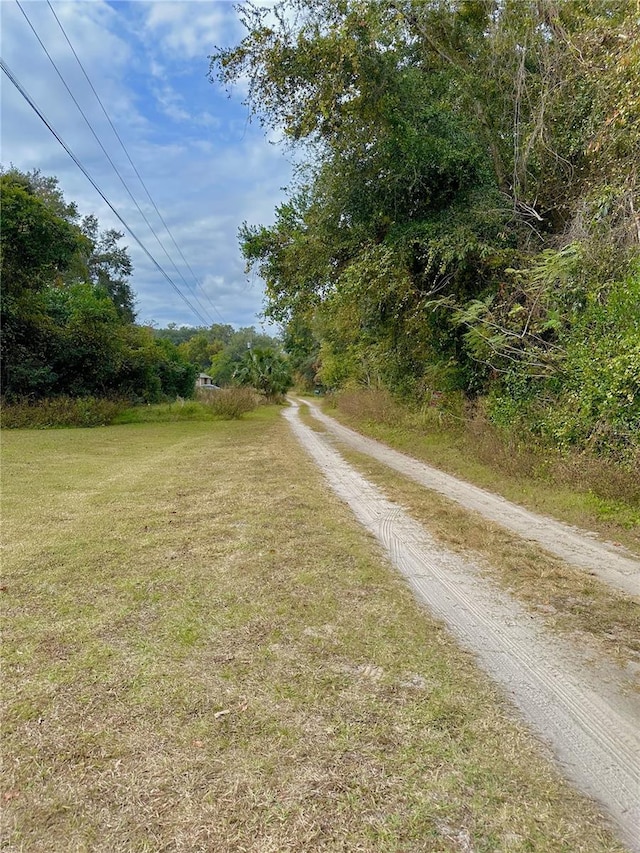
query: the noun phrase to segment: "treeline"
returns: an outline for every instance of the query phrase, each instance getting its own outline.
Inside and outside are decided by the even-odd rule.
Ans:
[[[253,326],[237,329],[227,324],[213,324],[209,327],[200,327],[178,326],[174,322],[167,327],[155,330],[156,337],[161,340],[167,340],[176,346],[182,357],[212,378],[217,385],[222,386],[241,383],[244,369],[251,360],[250,353],[257,351],[270,353],[274,359],[285,361],[281,343],[279,339],[257,331]]]
[[[241,44],[212,56],[211,74],[228,86],[249,79],[248,105],[265,125],[279,130],[297,151],[298,177],[272,227],[244,223],[239,234],[244,257],[267,280],[267,316],[285,326],[284,344],[302,381],[335,389],[351,383],[383,387],[413,401],[426,401],[436,392],[455,392],[480,402],[494,423],[561,447],[589,448],[623,458],[635,452],[640,432],[640,204],[638,185],[640,142],[640,25],[636,0],[382,0],[287,0],[265,10],[249,4],[241,9],[247,33]]]
[[[36,170],[25,174],[12,168],[0,175],[2,211],[0,234],[2,287],[0,308],[2,357],[0,367],[3,397],[9,401],[64,397],[120,397],[136,402],[149,402],[192,393],[196,369],[170,341],[157,338],[151,329],[135,324],[134,295],[128,281],[133,269],[127,250],[119,244],[123,234],[113,229],[101,231],[95,215],[80,218],[75,204],[66,202],[55,177],[46,177]]]
[[[289,358],[283,351],[281,341],[266,334],[257,332],[254,327],[246,327],[236,330],[228,324],[213,324],[209,327],[188,327],[171,324],[166,328],[156,330],[155,334],[162,340],[169,340],[176,345],[181,355],[200,370],[206,372],[218,386],[250,386],[271,401],[280,400],[294,384]]]
[[[80,412],[80,423],[103,422],[111,410],[95,402],[107,399],[146,403],[193,395],[197,372],[206,371],[218,385],[251,385],[271,399],[282,395],[291,385],[290,369],[279,340],[248,327],[235,330],[231,325],[213,324],[210,328],[170,325],[162,330],[136,324],[134,295],[130,285],[132,266],[127,249],[120,244],[123,234],[113,229],[101,230],[96,216],[80,217],[75,204],[66,202],[55,177],[46,177],[36,170],[25,174],[13,168],[0,175],[2,208],[0,265],[2,277],[1,310],[1,376],[3,397],[6,403],[26,402],[25,417],[57,420],[60,410],[70,422]],[[93,399],[91,414],[72,402],[84,398]],[[47,405],[33,406],[46,399]]]

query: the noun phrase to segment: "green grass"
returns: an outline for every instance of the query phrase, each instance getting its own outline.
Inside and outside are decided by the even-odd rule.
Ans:
[[[118,425],[129,424],[158,423],[189,421],[214,420],[214,413],[200,402],[191,400],[167,403],[131,406],[126,409],[115,418],[114,423]]]
[[[12,431],[3,437],[3,739],[3,843],[6,850],[143,851],[173,850],[268,851],[510,851],[610,853],[622,850],[590,803],[565,784],[466,653],[459,650],[442,627],[424,612],[342,505],[336,502],[274,408],[261,408],[237,422],[185,421],[125,425],[97,430]]]

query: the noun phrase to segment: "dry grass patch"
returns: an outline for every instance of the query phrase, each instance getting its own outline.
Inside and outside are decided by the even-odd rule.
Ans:
[[[210,390],[200,389],[197,393],[197,398],[199,402],[210,408],[215,415],[228,419],[238,419],[257,408],[261,401],[260,397],[253,389],[245,387],[230,387]]]
[[[90,431],[14,432],[4,438],[3,492],[6,548],[2,597],[4,608],[3,841],[6,851],[252,851],[256,853],[299,851],[511,851],[611,853],[622,850],[592,806],[568,787],[446,631],[424,613],[304,456],[276,410],[263,408],[238,422],[189,422],[122,426]]]

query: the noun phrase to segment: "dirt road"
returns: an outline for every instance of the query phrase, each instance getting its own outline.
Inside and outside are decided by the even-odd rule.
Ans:
[[[399,473],[513,531],[523,538],[536,542],[546,550],[570,564],[586,570],[613,586],[629,594],[640,597],[640,561],[624,549],[590,538],[588,534],[556,520],[538,515],[499,496],[458,479],[374,440],[363,436],[328,417],[316,405],[305,401],[315,417],[339,439],[354,449],[371,456]]]
[[[607,665],[606,680],[584,667],[570,645],[546,634],[543,628],[507,594],[482,577],[473,565],[437,546],[424,529],[344,460],[331,444],[328,434],[319,434],[302,423],[296,403],[284,413],[298,439],[321,469],[334,492],[347,503],[360,523],[377,539],[423,603],[448,625],[461,644],[475,653],[480,664],[503,689],[536,733],[550,746],[566,774],[579,789],[596,799],[610,816],[632,851],[640,852],[640,703],[619,689],[615,669]],[[355,434],[322,416],[322,421],[352,446],[369,447],[378,443],[354,441]],[[506,512],[506,502],[496,499]],[[483,501],[488,494],[480,490]],[[462,484],[454,480],[456,490]]]

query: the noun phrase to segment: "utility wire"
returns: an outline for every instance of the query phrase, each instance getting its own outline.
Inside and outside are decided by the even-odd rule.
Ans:
[[[118,140],[133,170],[145,192],[148,199],[166,230],[185,265],[188,269],[202,293],[224,324],[224,319],[216,306],[210,298],[181,250],[149,191],[139,171],[133,161],[126,146],[105,107],[74,47],[62,23],[58,17],[50,1],[47,0],[47,4],[61,31],[101,108],[114,134]]]
[[[129,233],[148,258],[190,309],[200,322],[208,325],[207,321],[191,303],[167,273],[144,245],[133,230],[109,200],[91,176],[79,159],[63,140],[1,57],[0,58],[0,68],[31,107],[52,134],[78,167],[124,227]]]
[[[82,108],[75,97],[59,69],[34,27],[19,0],[15,0],[17,5],[50,62],[88,127],[119,179],[123,186],[169,261],[187,288],[191,287],[167,251],[155,230],[144,213],[123,177],[104,146]],[[207,310],[202,304],[195,293],[194,298],[206,316]],[[211,319],[205,320],[205,325],[211,325]]]

